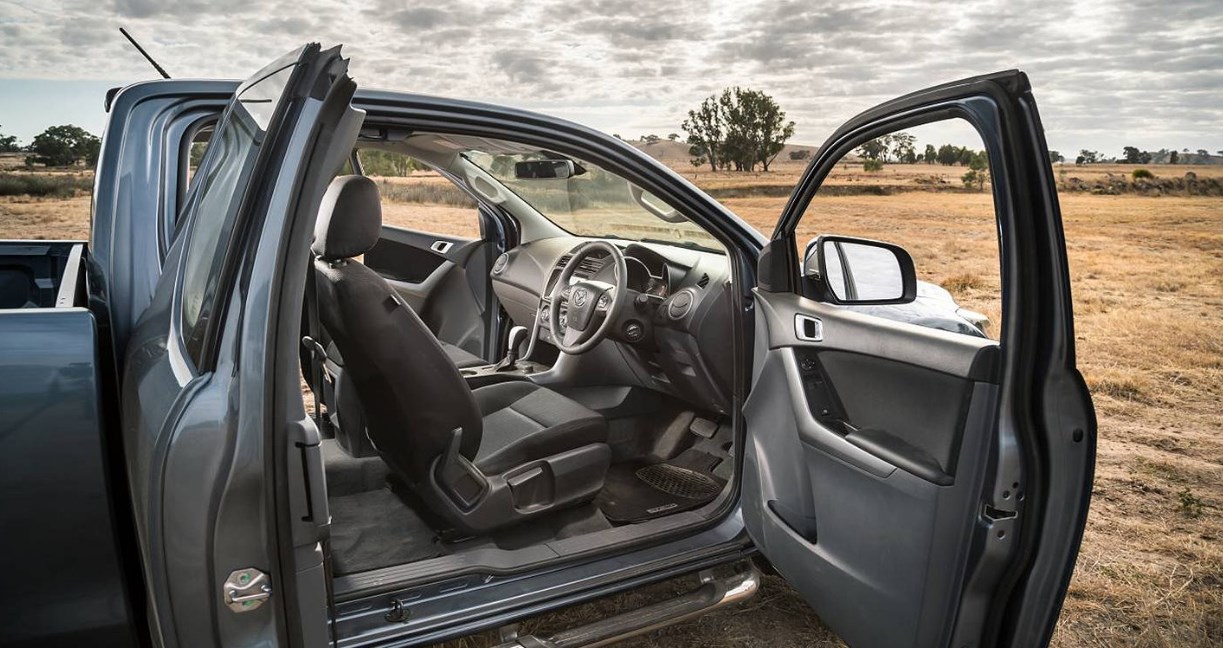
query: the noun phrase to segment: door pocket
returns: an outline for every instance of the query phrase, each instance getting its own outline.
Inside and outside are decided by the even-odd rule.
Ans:
[[[803,350],[798,354],[808,408],[817,421],[833,430],[854,446],[914,475],[938,485],[954,484],[955,466],[973,381],[909,364],[861,354],[832,350]]]
[[[398,243],[383,237],[365,255],[364,263],[386,278],[407,283],[422,283],[448,260],[443,256],[432,251]]]

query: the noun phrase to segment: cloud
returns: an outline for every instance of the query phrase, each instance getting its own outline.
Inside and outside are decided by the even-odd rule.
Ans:
[[[816,143],[849,116],[888,98],[937,83],[1012,67],[1024,68],[1032,79],[1051,146],[1063,149],[1091,148],[1119,152],[1121,145],[1223,149],[1223,5],[1216,0],[1170,0],[1155,5],[1109,0],[1053,4],[982,0],[969,3],[907,0],[847,3],[812,0],[670,0],[664,3],[627,0],[543,0],[505,4],[458,0],[432,4],[403,0],[351,0],[338,4],[315,0],[65,0],[59,5],[0,3],[0,78],[138,79],[151,77],[151,68],[118,36],[117,27],[126,25],[160,63],[176,76],[243,77],[302,42],[343,43],[359,85],[507,103],[587,120],[597,127],[630,135],[677,130],[685,110],[724,86],[747,86],[771,93],[798,124],[797,141]]]

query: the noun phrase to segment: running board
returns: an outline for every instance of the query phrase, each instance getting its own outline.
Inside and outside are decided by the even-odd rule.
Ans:
[[[685,594],[628,612],[609,617],[544,638],[531,635],[516,636],[517,625],[502,628],[502,642],[495,648],[589,648],[608,645],[671,625],[698,617],[709,612],[745,601],[757,593],[760,585],[760,573],[749,560],[739,564],[734,575],[715,579],[710,571],[704,571],[699,574],[701,585]]]

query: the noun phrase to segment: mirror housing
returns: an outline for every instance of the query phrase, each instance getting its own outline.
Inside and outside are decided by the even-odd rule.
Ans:
[[[910,303],[916,299],[916,277],[915,266],[910,254],[898,245],[867,239],[835,235],[823,235],[808,243],[804,252],[803,269],[804,280],[813,281],[818,285],[821,300],[840,305],[885,305]]]
[[[585,169],[581,168],[571,160],[565,159],[546,159],[542,160],[531,160],[515,162],[515,179],[568,179],[585,172]]]

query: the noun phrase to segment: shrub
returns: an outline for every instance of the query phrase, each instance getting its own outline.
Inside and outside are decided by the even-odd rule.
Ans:
[[[402,202],[432,204],[440,204],[457,207],[476,207],[476,201],[469,195],[448,182],[389,182],[384,180],[379,183],[380,192],[383,198],[391,201]]]
[[[1197,518],[1201,516],[1205,506],[1202,500],[1192,492],[1190,488],[1186,487],[1177,493],[1180,512],[1188,517]]]
[[[90,177],[81,175],[59,174],[4,173],[0,177],[0,196],[8,196],[25,195],[37,197],[47,197],[66,198],[74,196],[79,192],[89,192],[92,187],[92,181]]]
[[[883,170],[883,162],[877,159],[865,159],[863,165],[864,171],[869,172],[877,172]]]
[[[1134,170],[1133,170],[1131,175],[1134,180],[1143,179],[1153,179],[1155,175],[1148,170],[1144,168],[1139,168]]]
[[[983,279],[977,275],[972,273],[961,273],[949,277],[940,282],[941,286],[953,294],[957,294],[972,290],[981,289],[985,287],[985,283]]]

